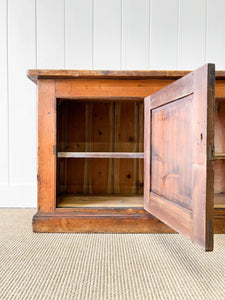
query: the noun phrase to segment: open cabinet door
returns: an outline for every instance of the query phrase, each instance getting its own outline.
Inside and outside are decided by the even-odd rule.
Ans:
[[[207,251],[213,251],[213,207],[214,191],[213,187],[214,181],[214,98],[215,76],[215,65],[208,64],[176,81],[150,96],[145,98],[145,134],[144,141],[145,145],[144,152],[144,206],[146,210],[178,232],[182,234]]]

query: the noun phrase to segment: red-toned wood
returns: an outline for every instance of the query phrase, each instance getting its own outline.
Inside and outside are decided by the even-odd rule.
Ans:
[[[187,237],[207,251],[213,250],[213,233],[212,229],[213,221],[213,164],[211,151],[214,146],[214,103],[215,69],[214,64],[208,64],[176,81],[172,84],[159,91],[145,99],[145,208],[156,217]]]
[[[94,78],[92,79],[84,79],[68,80],[66,79],[56,80],[56,95],[58,98],[77,99],[75,98],[92,101],[96,99],[100,100],[101,99],[107,101],[125,101],[127,97],[129,102],[134,98],[143,98],[161,89],[174,81],[170,79],[147,79],[143,80],[139,79],[122,79],[98,79]]]
[[[113,233],[154,233],[158,232],[171,233],[175,233],[172,229],[142,209],[98,209],[94,208],[90,209],[80,209],[75,210],[71,209],[57,209],[53,214],[39,213],[35,214],[33,218],[33,228],[34,232],[82,232]]]
[[[189,73],[191,71],[180,71],[174,70],[176,71],[160,70],[141,70],[134,71],[128,70],[124,71],[120,70],[48,70],[34,69],[27,71],[27,75],[33,82],[37,83],[37,79],[44,79],[48,78],[57,79],[75,79],[79,78],[86,79],[94,78],[129,79],[136,79],[134,78],[143,79],[163,79],[167,78],[175,80]],[[225,71],[216,71],[216,79],[225,79]]]
[[[175,231],[155,217],[146,212],[146,214],[141,213],[137,213],[134,209],[130,209],[130,213],[129,217],[124,210],[114,210],[114,214],[109,217],[108,215],[99,211],[94,215],[89,210],[85,215],[79,212],[75,212],[71,209],[67,209],[67,214],[65,209],[62,213],[57,212],[50,214],[38,213],[33,216],[33,232],[76,232],[85,233],[90,232],[113,233],[111,232],[120,233],[175,233]],[[214,219],[214,233],[225,233],[225,213],[223,209],[216,209]]]
[[[136,79],[134,78],[142,79],[169,78],[176,79],[181,77],[191,71],[153,71],[136,71],[106,70],[40,70],[34,69],[36,70],[28,70],[27,75],[32,81],[36,83],[38,79],[54,78],[55,79],[87,79],[96,78],[117,79]]]
[[[215,153],[218,154],[225,154],[225,101],[220,101],[216,103],[216,107],[215,124]]]
[[[56,156],[53,152],[53,147],[56,147],[56,109],[55,86],[55,80],[39,80],[38,83],[38,173],[37,177],[38,191],[38,211],[43,212],[53,212],[55,208],[56,192]]]
[[[55,79],[57,87],[56,91],[59,105],[64,100],[68,104],[74,99],[79,102],[71,106],[62,113],[61,123],[66,125],[60,133],[60,126],[57,126],[61,144],[57,145],[57,151],[87,151],[90,144],[86,142],[86,134],[90,135],[84,126],[89,124],[86,120],[91,102],[101,101],[113,102],[119,105],[126,102],[138,102],[140,112],[144,97],[161,89],[187,73],[182,71],[106,71],[42,70],[30,70],[27,77],[43,86],[50,84],[46,94],[43,87],[42,95],[42,107],[39,119],[39,129],[43,127],[43,133],[47,140],[46,127],[53,129],[55,122],[53,117],[51,121],[46,118],[43,124],[41,115],[52,100],[52,95],[56,92],[52,85]],[[112,209],[114,216],[103,224],[101,229],[97,223],[103,218],[107,219],[105,213],[111,211],[107,208],[104,213],[101,209],[97,209],[95,221],[88,223],[88,216],[92,217],[93,209],[87,210],[84,219],[80,209],[72,210],[68,207],[66,215],[64,210],[55,209],[55,195],[49,191],[53,189],[54,183],[49,179],[54,172],[52,152],[45,149],[40,155],[40,169],[43,175],[43,185],[40,181],[39,194],[43,196],[38,199],[39,211],[52,211],[52,213],[45,213],[39,212],[34,218],[34,231],[43,232],[53,231],[58,232],[90,232],[93,224],[95,224],[93,228],[110,232],[169,232],[170,228],[150,215],[150,219],[146,219],[147,212],[143,214],[139,214],[139,218],[130,219],[126,222],[122,220],[128,212],[132,215],[138,214],[134,208],[126,210]],[[90,165],[86,163],[88,159],[70,159],[58,158],[57,185],[61,185],[57,193],[86,193],[90,188],[89,175]],[[225,98],[225,71],[216,71],[216,86],[215,91],[216,101],[223,105]],[[225,209],[218,208],[214,210],[214,225],[215,233],[224,233],[225,223]],[[217,161],[215,181],[216,192],[224,191],[223,171],[224,160]],[[139,163],[134,166],[137,182],[137,192],[142,193],[143,174],[142,169],[143,159],[138,159]],[[135,134],[142,144],[143,127],[141,114],[139,114],[139,121],[135,123]],[[114,176],[112,183],[116,191],[118,176]],[[140,143],[135,151],[144,151]],[[126,125],[121,124],[121,129],[125,131]],[[219,122],[224,122],[223,118],[219,117]],[[48,140],[44,146],[49,146]],[[122,173],[126,175],[124,167]],[[114,224],[110,228],[110,221]],[[120,169],[123,164],[119,163]],[[109,169],[113,168],[111,163]],[[80,104],[83,108],[78,108]],[[139,132],[137,126],[139,122]],[[217,136],[217,141],[221,140]],[[114,163],[114,173],[116,168]],[[66,161],[70,161],[67,165]],[[138,226],[138,230],[134,226]]]

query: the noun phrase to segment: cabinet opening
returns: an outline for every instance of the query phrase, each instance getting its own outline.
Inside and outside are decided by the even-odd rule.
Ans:
[[[214,193],[215,191],[214,206],[216,208],[225,208],[225,101],[217,101],[216,104],[215,127],[215,157],[214,180]]]
[[[220,160],[215,160],[214,177],[214,191],[215,195],[214,200],[214,207],[217,208],[225,208],[225,160],[223,159],[218,159]]]
[[[143,207],[144,158],[144,131],[143,133],[144,122],[143,101],[99,101],[93,102],[88,101],[64,100],[58,99],[57,104],[57,207]]]

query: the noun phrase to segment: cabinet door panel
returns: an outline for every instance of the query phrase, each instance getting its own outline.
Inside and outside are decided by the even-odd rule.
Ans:
[[[145,209],[174,229],[187,237],[207,251],[213,250],[213,231],[212,227],[213,197],[213,168],[214,130],[214,102],[215,68],[214,64],[208,64],[185,76],[145,99],[145,167],[145,185],[144,189]]]

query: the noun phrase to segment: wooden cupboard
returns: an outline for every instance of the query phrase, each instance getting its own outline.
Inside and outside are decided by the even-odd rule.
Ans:
[[[213,250],[213,233],[225,233],[225,71],[215,71],[213,64],[208,64],[193,72],[183,71],[85,71],[63,70],[28,70],[28,77],[38,85],[38,210],[33,219],[33,231],[38,232],[153,232],[172,232],[177,231],[183,234],[206,250]]]

